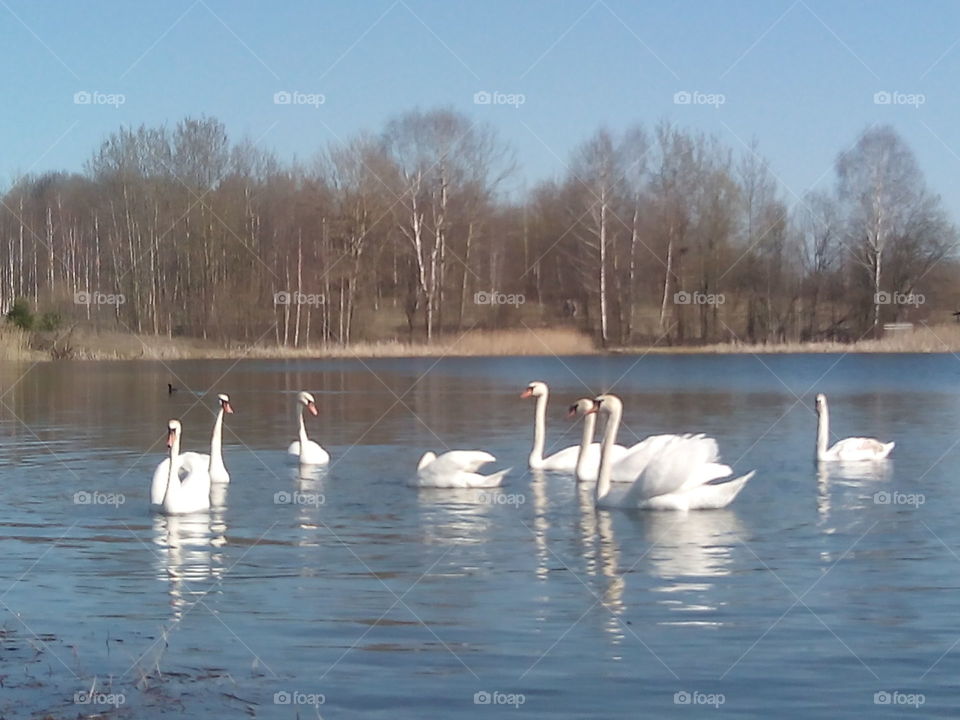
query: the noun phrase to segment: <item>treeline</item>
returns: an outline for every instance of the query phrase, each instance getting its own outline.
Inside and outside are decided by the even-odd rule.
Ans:
[[[515,169],[513,151],[491,128],[448,109],[407,112],[388,122],[379,133],[361,132],[320,152],[310,162],[285,164],[247,140],[233,141],[215,118],[186,119],[174,126],[123,128],[106,138],[79,174],[56,173],[23,177],[3,194],[0,221],[0,299],[5,311],[27,298],[39,313],[137,332],[250,342],[265,339],[292,346],[400,337],[423,339],[467,329],[567,324],[590,332],[605,346],[657,342],[852,340],[882,331],[883,323],[947,318],[954,306],[957,232],[903,140],[890,127],[872,128],[836,160],[833,190],[797,198],[782,188],[756,146],[736,152],[713,137],[665,123],[649,129],[638,125],[618,134],[600,129],[572,152],[563,177],[539,184],[520,198],[504,192]]]

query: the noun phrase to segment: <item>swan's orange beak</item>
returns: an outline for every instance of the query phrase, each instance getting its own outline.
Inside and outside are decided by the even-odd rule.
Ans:
[[[574,419],[577,414],[577,405],[571,405],[566,414],[567,419]]]
[[[584,413],[586,415],[592,414],[596,414],[599,410],[599,406],[595,403],[592,408]]]
[[[168,431],[167,441],[166,445],[167,449],[171,449],[175,443],[176,435],[176,431],[170,428]]]
[[[314,402],[310,402],[307,404],[307,408],[311,414],[311,415],[316,416],[319,414],[316,406]]]
[[[531,397],[532,395],[532,390],[529,388],[527,388],[521,393],[520,397],[521,399],[525,399]]]
[[[230,403],[228,402],[224,402],[223,405],[224,412],[227,414],[233,414],[234,412]]]

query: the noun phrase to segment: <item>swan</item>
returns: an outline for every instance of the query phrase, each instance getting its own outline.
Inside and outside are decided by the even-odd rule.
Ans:
[[[165,491],[157,509],[166,514],[185,514],[210,509],[210,477],[206,468],[198,468],[188,471],[177,461],[179,453],[182,425],[177,419],[170,419],[168,423],[168,431],[167,446],[169,450],[168,467]]]
[[[611,491],[611,476],[614,464],[611,451],[622,416],[622,402],[616,396],[607,394],[597,397],[589,413],[601,413],[607,416],[598,479],[595,491],[595,505],[602,508],[648,509],[663,510],[689,510],[722,508],[731,503],[755,472],[731,479],[732,471],[730,467],[719,463],[716,440],[701,435],[653,436],[659,439],[648,447],[649,457],[633,460],[642,466],[631,485],[623,490]],[[618,464],[625,468],[624,460],[630,461],[638,453],[628,453]]]
[[[217,397],[220,407],[215,422],[211,439],[211,451],[209,455],[190,451],[177,455],[178,470],[179,474],[206,471],[213,482],[229,483],[230,479],[229,474],[224,465],[222,455],[222,436],[223,414],[230,414],[234,412],[228,395],[220,393]],[[166,492],[170,461],[167,457],[155,469],[151,486],[151,504],[160,505]]]
[[[297,396],[296,405],[296,420],[298,424],[298,439],[292,442],[288,449],[288,461],[292,463],[297,462],[301,465],[315,465],[328,464],[330,455],[319,444],[308,439],[306,432],[303,416],[304,409],[309,411],[311,415],[317,416],[318,412],[313,395],[302,390]]]
[[[829,413],[826,396],[822,393],[817,395],[815,405],[818,416],[816,455],[818,461],[860,462],[886,459],[895,446],[895,442],[883,443],[873,438],[849,438],[841,440],[828,449],[829,425]]]
[[[477,470],[484,465],[497,459],[491,454],[483,451],[458,451],[445,452],[439,456],[429,450],[422,457],[417,466],[417,479],[410,484],[420,487],[447,488],[487,488],[499,486],[511,468],[488,475],[479,474]]]
[[[596,482],[598,475],[601,451],[601,444],[594,441],[596,414],[589,411],[595,406],[593,400],[586,398],[581,398],[569,408],[567,415],[568,419],[583,418],[583,430],[575,467],[575,475],[578,482]],[[622,445],[613,444],[612,451],[614,462],[618,461],[630,451]],[[614,473],[613,480],[618,481],[618,477]]]
[[[528,466],[532,469],[555,471],[572,471],[576,469],[580,452],[580,445],[569,446],[545,458],[543,454],[545,441],[545,420],[549,391],[545,382],[536,381],[531,383],[521,394],[521,398],[536,397],[534,435],[534,442],[529,458]],[[599,444],[597,450],[597,463],[599,463]]]

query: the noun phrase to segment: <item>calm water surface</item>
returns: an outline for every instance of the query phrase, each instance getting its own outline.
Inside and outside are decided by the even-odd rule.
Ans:
[[[0,529],[0,717],[72,717],[106,710],[108,717],[614,718],[677,715],[692,717],[955,717],[960,703],[960,476],[960,360],[952,356],[742,356],[252,362],[84,363],[1,366]],[[597,512],[569,476],[526,471],[534,406],[517,395],[534,378],[551,384],[547,443],[557,448],[578,442],[578,430],[562,414],[575,398],[612,388],[624,398],[627,439],[657,432],[702,431],[717,437],[726,462],[757,475],[727,510],[688,514]],[[187,388],[231,393],[237,413],[228,418],[224,455],[233,480],[220,506],[207,514],[177,518],[152,517],[147,510],[149,479],[162,456],[167,418],[183,418],[185,449],[206,450],[212,418],[210,398],[164,391],[168,380]],[[500,494],[412,489],[405,485],[422,451],[485,448],[513,469]],[[894,460],[884,469],[818,471],[813,462],[815,392],[828,393],[835,438],[859,433],[897,441]],[[301,387],[315,391],[321,411],[308,430],[334,457],[329,469],[303,478],[283,464],[293,432],[293,395]],[[77,705],[74,694],[94,684],[102,702],[122,696],[120,707]]]

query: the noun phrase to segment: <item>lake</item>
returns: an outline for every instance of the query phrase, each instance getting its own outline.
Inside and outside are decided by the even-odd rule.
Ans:
[[[2,366],[0,567],[1,717],[31,717],[42,710],[59,719],[106,711],[108,717],[540,718],[707,717],[954,717],[960,698],[960,477],[960,359],[951,355],[656,356],[610,357],[56,363]],[[527,471],[535,406],[518,393],[535,379],[549,382],[548,448],[578,443],[580,430],[563,416],[576,398],[612,389],[625,400],[622,442],[657,432],[705,432],[718,439],[725,462],[756,475],[729,509],[690,514],[593,510],[591,487],[578,488],[569,475]],[[207,451],[215,401],[189,392],[229,392],[236,414],[227,417],[224,455],[233,479],[219,508],[175,519],[149,514],[149,478],[165,453],[166,421],[177,416],[184,424],[183,449]],[[417,490],[406,485],[422,452],[448,448],[489,450],[499,458],[491,470],[513,466],[500,492]],[[859,434],[897,441],[893,459],[882,467],[818,469],[813,461],[816,391],[829,395],[833,439]],[[304,476],[285,465],[285,449],[294,436],[294,395],[303,388],[315,393],[321,416],[307,419],[308,433],[333,455],[329,468]],[[167,381],[184,389],[168,396]]]

